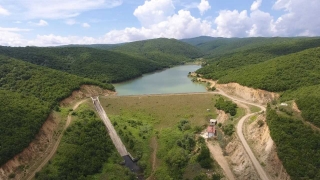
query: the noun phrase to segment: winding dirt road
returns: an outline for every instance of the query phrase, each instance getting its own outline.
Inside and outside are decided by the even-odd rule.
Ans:
[[[63,130],[59,136],[53,147],[49,153],[46,157],[36,169],[31,172],[29,172],[25,179],[28,180],[32,180],[37,172],[38,172],[46,165],[56,152],[63,136],[64,132],[69,126],[71,122],[72,118],[71,114],[70,112],[67,118],[67,121],[63,129]],[[86,99],[83,100],[78,102],[73,106],[73,110],[76,110],[79,106],[80,105],[86,101],[88,100]],[[28,168],[31,169],[32,167]]]
[[[269,180],[269,179],[266,173],[257,159],[254,155],[252,151],[244,137],[243,132],[243,125],[245,120],[252,116],[256,114],[257,113],[250,113],[252,114],[247,114],[240,119],[237,125],[237,134],[243,146],[251,160],[255,168],[259,175],[262,180]],[[222,95],[229,98],[237,103],[241,103],[245,105],[250,105],[258,107],[262,110],[260,111],[266,111],[266,108],[263,106],[259,104],[248,102],[244,100],[239,99],[231,96],[227,94],[223,91],[220,89],[216,89],[220,92],[213,92],[213,93]],[[249,113],[248,111],[247,109],[247,113]]]

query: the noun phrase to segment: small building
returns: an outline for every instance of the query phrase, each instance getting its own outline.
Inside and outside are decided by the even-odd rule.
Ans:
[[[286,103],[282,103],[279,105],[284,106],[288,106],[288,104]]]
[[[207,128],[208,138],[210,138],[216,136],[216,132],[215,125],[217,124],[217,120],[215,119],[210,119],[209,124],[209,126]]]
[[[216,134],[215,126],[208,126],[207,128],[208,138],[214,137]]]
[[[210,126],[215,126],[217,124],[217,120],[215,119],[210,119]]]

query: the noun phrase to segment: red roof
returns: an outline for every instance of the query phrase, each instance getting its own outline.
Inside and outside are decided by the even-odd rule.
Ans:
[[[207,132],[210,133],[214,133],[215,131],[215,127],[213,126],[208,126],[207,128]]]

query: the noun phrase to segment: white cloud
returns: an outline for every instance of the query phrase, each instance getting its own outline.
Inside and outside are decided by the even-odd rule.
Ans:
[[[26,45],[26,41],[21,34],[18,33],[21,32],[26,32],[31,31],[31,29],[27,29],[13,28],[6,28],[0,27],[0,35],[1,33],[0,40],[0,45],[9,46],[24,46]]]
[[[201,0],[200,4],[197,6],[199,10],[201,15],[203,15],[206,11],[210,9],[211,7],[208,0]]]
[[[91,27],[90,24],[86,23],[82,23],[82,27],[86,28],[90,28]]]
[[[69,18],[77,16],[83,12],[95,9],[103,9],[112,8],[118,6],[122,4],[122,0],[44,0],[15,0],[13,5],[12,0],[1,0],[2,3],[7,5],[14,6],[14,9],[21,10],[23,12],[16,12],[16,15],[19,15],[27,19],[62,19]]]
[[[255,0],[251,6],[251,11],[253,11],[258,10],[262,3],[262,0],[256,0],[256,2]]]
[[[101,41],[98,40],[100,39],[97,39],[90,37],[69,36],[66,37],[54,35],[55,34],[51,34],[47,35],[38,35],[35,40],[29,41],[27,43],[28,45],[33,46],[56,46],[60,45],[77,44],[95,44]]]
[[[276,20],[275,25],[279,36],[285,36],[308,35],[310,36],[320,35],[320,9],[319,11],[320,4],[320,0],[310,0],[306,1],[300,0],[277,0],[273,7],[276,10],[284,10],[286,13]]]
[[[38,26],[48,26],[49,25],[47,21],[46,23],[46,21],[41,19],[41,21],[40,19],[38,23],[31,22],[27,22],[31,25]]]
[[[7,16],[11,14],[8,10],[4,8],[0,5],[0,15],[2,15]]]
[[[114,30],[107,32],[104,36],[96,38],[90,37],[68,36],[60,36],[52,34],[46,35],[39,35],[33,40],[27,41],[23,39],[22,33],[30,29],[8,28],[0,28],[0,33],[5,35],[0,38],[0,44],[5,45],[24,45],[53,46],[67,44],[85,44],[108,43],[119,43],[154,38],[163,37],[180,39],[204,35],[226,37],[241,37],[264,36],[296,36],[300,35],[311,36],[320,35],[320,12],[317,7],[320,7],[320,1],[316,0],[310,0],[307,2],[300,0],[277,0],[272,8],[283,13],[279,18],[275,18],[269,13],[259,9],[261,5],[262,1],[258,0],[254,1],[249,12],[245,10],[220,10],[218,16],[205,20],[205,18],[196,18],[186,9],[175,12],[175,8],[171,0],[147,0],[144,4],[136,8],[134,14],[141,23],[142,27],[129,27],[119,30]],[[66,24],[71,24],[84,25],[85,23],[76,22],[74,19],[65,20]]]
[[[0,27],[0,32],[26,32],[31,31],[31,29],[27,29],[15,28],[6,28]]]
[[[172,2],[172,0],[146,0],[144,4],[136,8],[133,14],[135,15],[144,27],[148,27],[153,24],[159,23],[166,20],[167,17],[173,14],[174,14],[174,10],[175,8]]]
[[[19,21],[14,21],[13,23],[17,24],[21,24],[23,22]]]
[[[65,22],[65,24],[69,25],[73,25],[77,24],[77,23],[75,19],[67,19]]]

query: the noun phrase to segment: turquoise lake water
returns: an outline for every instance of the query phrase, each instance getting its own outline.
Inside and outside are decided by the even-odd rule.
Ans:
[[[191,78],[187,77],[188,73],[195,71],[202,66],[196,65],[182,65],[156,72],[143,75],[143,76],[132,80],[121,83],[113,84],[115,86],[116,90],[120,96],[123,95],[131,95],[154,94],[178,93],[202,92],[206,92],[205,86],[204,84],[194,83],[191,80]]]

